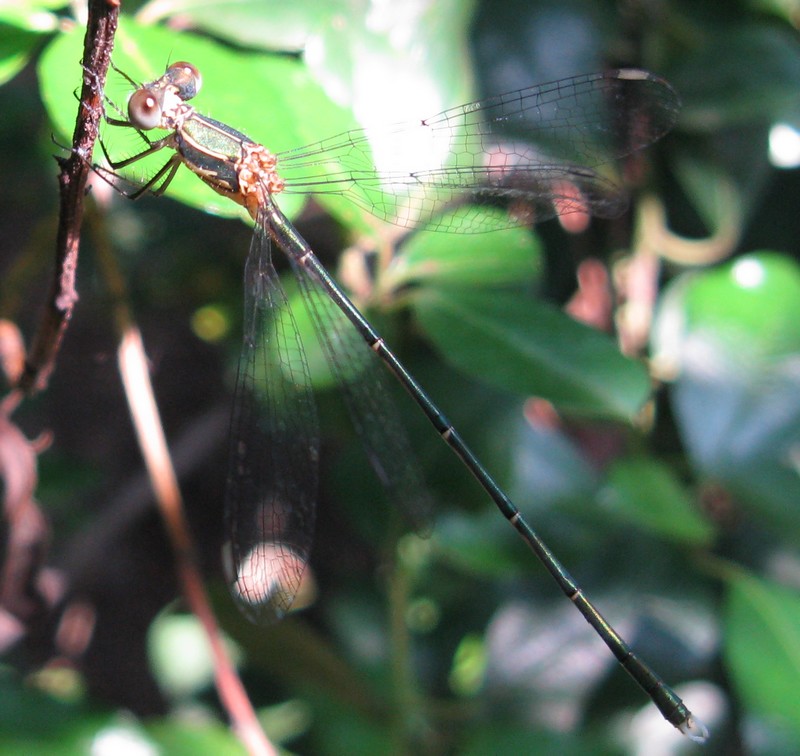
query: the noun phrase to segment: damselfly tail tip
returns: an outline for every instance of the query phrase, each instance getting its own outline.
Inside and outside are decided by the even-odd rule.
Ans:
[[[692,715],[679,725],[678,729],[685,735],[693,741],[699,743],[705,743],[709,736],[708,730],[704,724]]]

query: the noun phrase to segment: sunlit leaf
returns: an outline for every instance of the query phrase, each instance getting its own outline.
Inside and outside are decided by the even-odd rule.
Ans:
[[[30,28],[30,25],[24,23],[21,27],[13,23],[19,19],[4,17],[4,7],[0,7],[0,84],[7,82],[15,76],[26,64],[41,42],[41,32],[50,31],[55,27],[55,18],[45,14],[43,18],[45,25],[48,19],[52,19],[53,23],[51,27],[43,29]]]
[[[0,3],[0,22],[3,26],[0,38],[2,40],[9,31],[4,24],[40,34],[54,31],[58,25],[58,17],[50,11],[63,7],[61,0],[14,0]]]
[[[649,380],[646,370],[639,364],[623,357],[610,338],[575,321],[552,307],[513,291],[491,292],[426,288],[415,294],[412,307],[427,335],[447,360],[474,377],[513,392],[545,398],[568,412],[629,420],[640,410],[649,393]]]
[[[298,0],[288,3],[278,0],[220,0],[200,3],[195,0],[154,0],[142,6],[137,13],[137,21],[147,24],[178,18],[183,25],[207,32],[238,46],[269,51],[301,51],[312,28],[325,21],[327,17],[347,9],[340,7],[343,3],[327,2],[323,8],[314,0]]]
[[[517,228],[498,231],[488,234],[466,234],[457,236],[433,231],[421,231],[412,235],[389,267],[382,282],[386,287],[398,288],[414,282],[429,284],[481,287],[504,286],[530,286],[536,279],[541,260],[539,240],[526,229]],[[499,210],[486,209],[487,215],[495,211],[500,219],[506,219],[506,214]]]

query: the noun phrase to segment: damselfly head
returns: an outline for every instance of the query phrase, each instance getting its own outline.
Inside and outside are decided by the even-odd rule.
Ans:
[[[198,69],[190,63],[181,61],[171,64],[160,78],[142,86],[131,95],[128,104],[128,115],[130,123],[142,130],[148,130],[162,126],[162,120],[165,113],[169,115],[180,104],[196,96],[201,86],[202,78]]]
[[[164,93],[162,89],[144,87],[135,91],[131,96],[128,102],[128,117],[131,124],[142,130],[150,130],[158,127],[161,123],[163,108],[163,97]]]
[[[180,61],[170,65],[167,69],[162,79],[168,81],[172,86],[176,87],[178,95],[180,99],[186,101],[196,96],[200,89],[202,84],[202,78],[200,72],[193,64],[184,61]]]

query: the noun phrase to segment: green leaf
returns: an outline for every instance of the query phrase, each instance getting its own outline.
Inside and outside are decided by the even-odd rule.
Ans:
[[[139,736],[143,741],[145,735],[149,742],[142,745],[142,751],[147,746],[150,753],[168,753],[174,756],[195,756],[199,754],[214,754],[218,756],[243,756],[247,752],[241,742],[221,723],[210,721],[199,721],[183,720],[177,717],[148,720],[142,727]],[[120,728],[123,734],[125,729]]]
[[[768,251],[759,251],[742,256],[710,270],[686,274],[675,280],[664,293],[654,329],[654,359],[674,368],[692,360],[697,354],[698,339],[707,342],[707,367],[715,366],[717,372],[727,370],[756,377],[777,367],[776,358],[790,357],[800,350],[800,265],[785,255]]]
[[[213,684],[214,674],[214,662],[208,640],[198,619],[193,615],[164,612],[157,617],[150,626],[148,633],[148,654],[151,668],[162,692],[174,701],[186,700]]]
[[[755,349],[761,358],[771,362],[773,357],[796,353],[800,348],[800,268],[794,260],[782,254],[766,251],[758,251],[740,257],[715,269],[696,276],[686,292],[687,328],[696,331],[702,330],[714,333],[733,358],[741,355],[743,344]],[[748,360],[758,355],[749,353]]]
[[[773,14],[788,22],[793,25],[796,18],[797,6],[797,0],[751,0],[749,6],[762,12]]]
[[[800,698],[797,694],[797,683],[800,678],[800,594],[796,591],[738,572],[729,583],[725,606],[724,641],[725,661],[739,695],[749,709],[765,717],[779,719],[800,733]]]
[[[434,285],[481,287],[530,285],[537,279],[541,263],[541,248],[538,238],[526,229],[516,228],[497,231],[490,234],[466,234],[457,236],[433,231],[421,231],[413,234],[402,248],[402,253],[395,256],[381,281],[381,285],[396,289],[409,284],[421,282]],[[498,209],[486,208],[485,215],[496,214],[500,222],[507,221],[507,214]]]
[[[796,35],[776,25],[750,23],[746,26],[717,30],[692,53],[682,56],[681,65],[670,70],[670,80],[681,95],[684,105],[680,119],[682,127],[698,130],[709,131],[749,121],[772,119],[792,107],[800,84],[800,47]]]
[[[480,514],[467,517],[445,513],[438,517],[433,543],[438,553],[447,563],[476,576],[503,578],[519,570],[519,560],[516,552],[509,548],[508,527],[493,509]]]
[[[58,25],[58,17],[50,11],[63,7],[64,3],[60,0],[12,0],[14,1],[0,3],[0,24],[6,24],[40,34],[54,31]],[[0,39],[4,39],[5,29],[0,35]]]
[[[465,745],[459,752],[464,756],[484,756],[488,754],[526,754],[534,756],[557,753],[561,756],[585,756],[585,754],[607,754],[613,752],[603,736],[592,732],[577,734],[573,732],[555,732],[544,728],[522,727],[517,724],[510,725],[497,721],[492,721],[481,728],[470,723],[465,729],[464,737]]]
[[[0,670],[0,754],[43,753],[66,756],[85,751],[87,743],[111,723],[112,715],[89,707],[85,704],[67,703],[47,694],[21,679],[6,666]]]
[[[195,0],[155,0],[144,5],[137,13],[137,20],[144,25],[179,17],[184,27],[191,26],[242,47],[272,51],[301,51],[305,45],[312,29],[324,23],[330,23],[331,17],[348,9],[342,1],[328,0],[322,8],[317,0],[295,0],[291,4],[280,0],[220,0],[200,3]]]
[[[622,458],[610,468],[606,487],[600,492],[600,501],[606,510],[619,517],[641,526],[661,537],[681,543],[696,545],[707,545],[713,537],[713,528],[701,515],[689,495],[680,484],[669,467],[644,457]]]
[[[703,474],[725,485],[741,505],[750,510],[761,526],[771,528],[782,537],[800,543],[800,483],[794,458],[800,426],[800,388],[793,364],[787,359],[783,375],[774,370],[751,382],[744,381],[734,370],[720,375],[703,375],[700,366],[680,377],[673,390],[674,411],[693,466]],[[698,340],[696,348],[712,357],[714,345]]]
[[[466,49],[467,30],[471,15],[471,4],[458,0],[445,0],[430,4],[392,3],[375,5],[368,13],[351,12],[335,14],[316,25],[306,41],[304,60],[312,76],[331,97],[351,111],[360,125],[368,129],[425,118],[470,99],[473,93]],[[377,236],[384,225],[370,213],[371,196],[364,197],[366,208],[357,207],[346,197],[323,193],[316,200],[342,222],[362,234]],[[408,170],[408,162],[416,162],[421,171],[419,154],[408,154],[410,147],[419,147],[415,139],[406,139],[401,147],[396,140],[372,138],[372,154],[378,170],[388,172]],[[319,134],[320,116],[311,112],[299,122],[306,143],[337,133],[329,127],[326,134]],[[391,195],[385,195],[382,215],[389,218],[407,216],[410,208],[393,204]],[[396,42],[400,37],[415,40],[411,47]],[[432,168],[441,167],[437,156],[433,156]]]
[[[13,23],[6,23],[0,20],[0,85],[12,79],[26,64],[42,39],[41,34],[37,31],[19,27]]]
[[[568,412],[627,420],[634,417],[649,395],[650,383],[646,370],[639,364],[623,357],[609,337],[578,323],[554,308],[514,291],[491,292],[426,288],[415,292],[412,302],[418,321],[429,337],[447,360],[468,374],[512,392],[541,396]]]
[[[724,483],[763,524],[800,543],[800,518],[797,504],[800,486],[792,451],[800,439],[800,389],[796,365],[800,342],[800,269],[792,259],[774,253],[760,252],[740,257],[713,270],[687,275],[673,283],[663,299],[656,324],[655,359],[679,375],[672,394],[675,415],[695,468]]]

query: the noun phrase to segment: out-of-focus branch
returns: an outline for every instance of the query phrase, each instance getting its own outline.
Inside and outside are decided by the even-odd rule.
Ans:
[[[7,529],[4,545],[4,557],[0,570],[0,650],[6,651],[24,634],[26,625],[49,608],[49,600],[40,577],[49,539],[48,523],[33,496],[37,481],[37,455],[48,442],[47,436],[33,442],[29,441],[9,417],[21,399],[21,392],[13,391],[0,402],[0,478],[3,482],[2,513]]]

